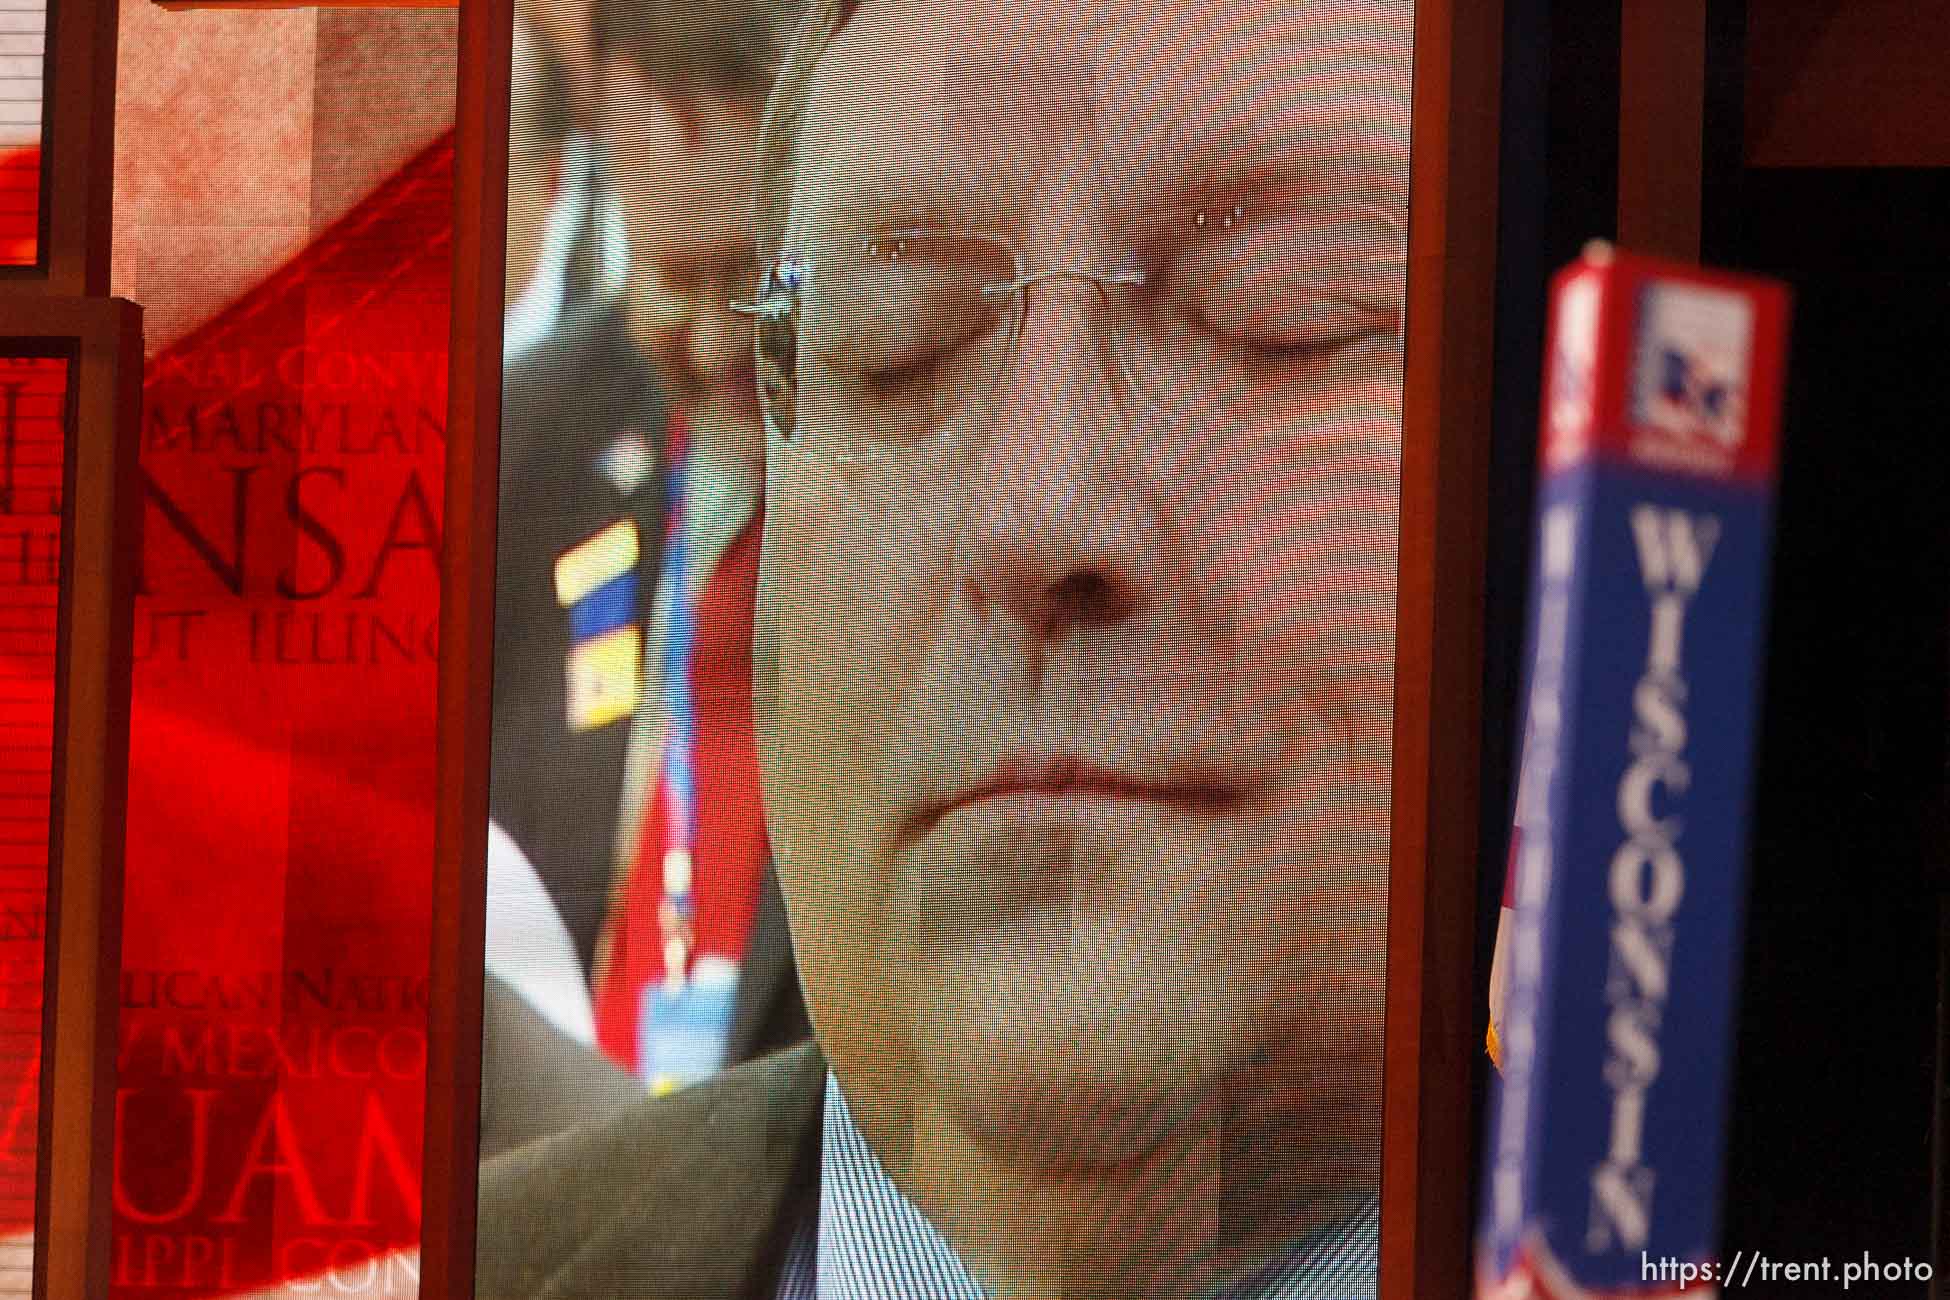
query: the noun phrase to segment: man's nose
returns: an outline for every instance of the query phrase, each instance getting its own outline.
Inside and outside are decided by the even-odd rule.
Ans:
[[[1121,393],[1105,299],[1096,287],[1085,282],[1052,280],[1036,286],[1022,335],[968,436],[960,538],[962,578],[977,609],[1013,616],[1038,640],[1054,640],[1075,629],[1113,625],[1142,615],[1167,577],[1169,521],[1146,472],[1128,394]]]

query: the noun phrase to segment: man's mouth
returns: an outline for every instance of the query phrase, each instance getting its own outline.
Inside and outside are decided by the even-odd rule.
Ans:
[[[953,812],[990,801],[1018,799],[1053,803],[1151,803],[1191,813],[1211,815],[1229,811],[1242,801],[1246,793],[1236,784],[1194,775],[1153,778],[1094,764],[1078,758],[1059,756],[1050,758],[1006,760],[983,778],[946,796],[923,803],[912,819],[912,831],[922,833]]]

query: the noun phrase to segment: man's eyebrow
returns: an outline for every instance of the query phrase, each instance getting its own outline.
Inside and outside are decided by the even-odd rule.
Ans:
[[[1355,207],[1394,214],[1405,227],[1407,205],[1408,155],[1402,144],[1376,131],[1306,123],[1236,133],[1205,133],[1158,150],[1132,177],[1104,176],[1105,197],[1114,205],[1157,215],[1205,211],[1223,214],[1234,206],[1251,207],[1256,201],[1290,208],[1297,204]]]
[[[1271,203],[1286,210],[1311,203],[1374,211],[1379,232],[1406,234],[1408,165],[1403,143],[1377,131],[1298,123],[1285,128],[1207,135],[1155,147],[1128,171],[1100,153],[1096,195],[1114,222],[1140,230],[1176,215]],[[918,160],[906,160],[882,173],[850,167],[834,176],[820,178],[804,209],[803,232],[814,237],[878,233],[902,226],[941,226],[1003,234],[1026,222],[1019,191],[972,183],[966,167],[961,175],[924,172],[912,164]]]
[[[820,188],[806,203],[802,230],[815,239],[832,235],[869,235],[907,226],[950,226],[957,229],[999,230],[1006,220],[1012,200],[946,176],[931,175],[904,166],[884,173],[861,174],[852,170],[820,182]]]

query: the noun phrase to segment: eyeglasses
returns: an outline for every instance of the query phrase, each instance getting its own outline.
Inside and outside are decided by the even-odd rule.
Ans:
[[[1197,209],[1165,224],[1170,256],[1093,266],[1034,266],[1008,241],[989,234],[923,227],[818,242],[804,255],[782,259],[764,273],[753,300],[731,305],[753,318],[761,407],[773,434],[862,474],[888,478],[905,463],[932,475],[952,470],[939,456],[968,442],[962,435],[989,424],[1029,330],[1029,296],[1066,288],[1093,294],[1107,319],[1112,382],[1154,418],[1234,426],[1272,419],[1293,400],[1348,376],[1347,357],[1364,341],[1400,339],[1403,259],[1397,222],[1376,208],[1315,206],[1258,212],[1238,203],[1222,210]],[[801,430],[800,403],[817,415]]]

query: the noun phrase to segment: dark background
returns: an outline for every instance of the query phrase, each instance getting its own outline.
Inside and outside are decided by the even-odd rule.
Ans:
[[[1778,51],[1750,50],[1746,0],[1708,0],[1701,261],[1783,278],[1795,291],[1742,981],[1722,1218],[1723,1251],[1761,1251],[1776,1259],[1924,1260],[1935,1253],[1938,1012],[1946,861],[1946,728],[1950,723],[1950,389],[1950,167],[1753,165],[1750,80],[1778,73]],[[1570,0],[1506,0],[1494,407],[1488,542],[1478,968],[1484,990],[1505,862],[1528,566],[1546,280],[1590,238],[1616,235],[1618,194],[1619,24],[1617,7]],[[1924,1297],[1924,1283],[1884,1283],[1854,1294]],[[1862,84],[1839,77],[1826,89],[1841,116]],[[1803,3],[1794,21],[1819,34],[1822,6]],[[1490,1073],[1485,1059],[1476,1077],[1479,1120]],[[1824,1294],[1821,1284],[1798,1283],[1794,1295]],[[1950,47],[1935,55],[1950,81]]]

